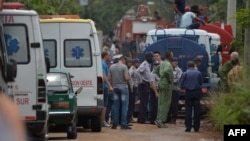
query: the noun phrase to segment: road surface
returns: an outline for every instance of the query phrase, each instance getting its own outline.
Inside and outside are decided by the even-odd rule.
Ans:
[[[98,133],[91,132],[90,130],[81,128],[78,128],[78,137],[74,141],[223,141],[223,139],[222,134],[211,131],[210,127],[209,126],[206,121],[202,120],[200,132],[197,132],[199,133],[193,131],[189,132],[185,132],[184,120],[183,119],[179,119],[176,125],[170,124],[168,124],[168,128],[158,128],[157,126],[150,124],[141,124],[133,123],[132,130],[122,130],[118,127],[116,130],[106,127],[102,127],[102,132]],[[58,141],[71,141],[73,140],[68,140],[66,137],[66,133],[49,133],[49,140]]]

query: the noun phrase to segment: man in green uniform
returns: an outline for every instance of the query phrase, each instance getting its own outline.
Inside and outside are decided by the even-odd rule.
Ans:
[[[228,83],[227,84],[228,76],[228,72],[237,64],[239,55],[238,54],[237,52],[232,52],[230,55],[230,60],[225,63],[221,68],[218,73],[219,73],[220,81],[220,90],[227,92],[225,91],[229,90]]]
[[[159,128],[163,128],[167,127],[164,123],[164,122],[167,118],[167,114],[170,108],[172,92],[173,82],[173,69],[171,63],[173,59],[173,54],[171,51],[167,51],[166,54],[166,58],[163,62],[156,70],[156,74],[159,76],[160,80],[158,84],[159,89],[158,106],[158,110],[157,117],[155,121],[155,123]]]

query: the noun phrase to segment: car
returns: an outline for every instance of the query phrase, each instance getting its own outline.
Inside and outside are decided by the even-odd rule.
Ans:
[[[63,131],[67,132],[67,138],[70,139],[75,139],[77,136],[77,94],[81,92],[79,90],[75,92],[74,93],[72,84],[71,79],[73,76],[67,71],[62,69],[58,69],[52,68],[54,69],[50,69],[50,71],[47,75],[47,80],[48,80],[47,84],[48,96],[48,102],[50,106],[49,109],[49,117],[48,124],[49,122],[49,127],[55,127],[57,126],[62,127],[65,129]]]

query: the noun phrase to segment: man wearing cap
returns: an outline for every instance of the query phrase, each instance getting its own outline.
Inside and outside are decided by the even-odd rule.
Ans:
[[[158,93],[158,83],[160,79],[156,73],[155,70],[160,64],[158,61],[154,61],[153,66],[153,71],[151,73],[151,78],[152,76],[151,83],[151,87],[149,101],[149,117],[148,117],[151,124],[154,124],[154,122],[156,119],[157,115],[158,99],[159,94]],[[155,89],[152,87],[154,84],[155,88]]]
[[[128,114],[128,123],[130,122],[134,122],[132,116],[133,118],[133,115],[135,107],[135,103],[136,95],[138,98],[138,87],[140,80],[140,78],[137,72],[136,73],[136,69],[140,66],[140,60],[138,58],[134,58],[133,60],[132,58],[132,64],[130,68],[129,69],[130,80],[129,81],[130,90],[131,90],[129,95],[129,99]]]
[[[151,52],[147,52],[145,55],[145,61],[143,61],[141,65],[140,65],[136,71],[141,79],[141,81],[139,85],[140,104],[140,109],[137,123],[145,123],[147,119],[148,105],[148,101],[150,93],[150,83],[152,78],[149,76],[151,76],[151,72],[153,59],[153,53]]]

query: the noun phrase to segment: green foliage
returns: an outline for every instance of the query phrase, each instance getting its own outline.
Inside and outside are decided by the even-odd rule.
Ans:
[[[237,12],[236,13],[237,24],[238,22],[241,26],[242,24],[243,29],[248,28],[250,27],[250,19],[249,21],[250,17],[250,9],[242,9],[240,10]]]
[[[35,10],[41,15],[54,15],[61,14],[59,15],[68,14],[79,14],[80,10],[80,8],[78,0],[19,0],[18,2],[22,3],[25,5],[25,9],[30,9]],[[4,0],[7,2],[14,2],[17,0]]]
[[[233,91],[229,93],[215,93],[211,95],[211,98],[214,103],[210,108],[210,112],[208,114],[208,119],[209,119],[211,123],[213,123],[215,130],[219,131],[223,131],[223,129],[224,125],[229,124],[250,124],[250,100],[249,102],[250,96],[250,90],[246,89],[237,89],[237,91]]]

